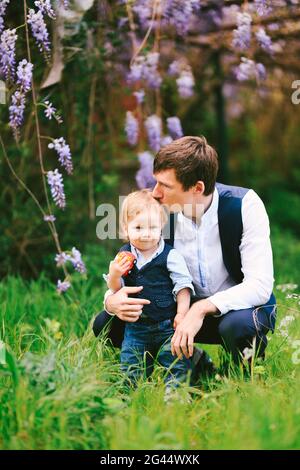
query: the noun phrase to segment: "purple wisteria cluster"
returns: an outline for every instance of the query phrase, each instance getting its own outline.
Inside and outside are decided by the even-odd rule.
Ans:
[[[16,29],[7,29],[2,32],[0,39],[0,78],[1,78],[7,81],[13,81],[15,73],[15,65],[16,61],[15,56],[15,51],[17,38]]]
[[[17,29],[5,29],[4,18],[5,13],[10,0],[0,0],[0,79],[4,79],[9,89],[13,88],[14,90],[11,95],[11,102],[9,106],[9,125],[12,129],[14,136],[18,141],[20,133],[20,128],[24,120],[24,116],[26,101],[26,96],[32,87],[33,64],[24,59],[20,60],[16,68],[16,44],[18,37],[16,33]],[[32,34],[38,44],[39,50],[45,54],[47,59],[50,51],[50,41],[45,19],[47,17],[54,20],[56,16],[50,0],[34,0],[34,8],[30,8],[26,19],[31,29]],[[57,168],[52,171],[47,171],[46,176],[54,203],[63,210],[66,206],[63,178]],[[70,148],[63,137],[52,139],[52,143],[48,147],[57,151],[59,163],[70,175],[73,170],[73,166]],[[86,273],[86,268],[79,251],[74,246],[69,254],[63,252],[58,255],[56,260],[58,265],[62,265],[67,261],[71,262],[75,270],[82,274]],[[54,117],[59,123],[63,121],[49,100],[38,104],[45,108],[45,115],[50,120]],[[70,288],[69,276],[62,281],[59,279],[57,285],[57,290],[60,294]],[[50,223],[54,223],[56,219],[54,215],[50,213],[44,215],[44,221]],[[61,6],[67,8],[69,4],[69,0],[59,0]]]
[[[158,71],[159,56],[159,52],[150,52],[144,56],[140,56],[136,57],[134,61],[130,67],[130,71],[127,78],[129,83],[132,84],[137,82],[144,81],[146,86],[153,89],[158,89],[162,83],[162,79]]]
[[[263,64],[259,63],[257,63],[253,60],[243,57],[242,56],[240,65],[237,67],[235,72],[236,74],[236,78],[240,81],[245,81],[250,79],[254,79],[258,81],[259,82],[266,79],[266,70]]]
[[[153,114],[146,119],[144,124],[147,132],[149,147],[155,152],[156,152],[160,149],[161,143],[162,124],[161,119],[160,117],[154,114]]]
[[[52,197],[55,203],[59,208],[64,209],[66,205],[66,200],[64,190],[63,178],[61,174],[62,173],[59,173],[58,169],[53,170],[55,171],[48,171],[47,174],[47,180],[50,187]]]
[[[25,106],[26,102],[26,94],[31,90],[32,76],[33,64],[29,63],[25,58],[18,64],[17,71],[17,82],[18,88],[13,94],[11,99],[11,103],[9,107],[9,124],[14,134],[16,140],[19,140],[20,128],[24,119]]]
[[[155,29],[157,24],[156,21],[151,22],[153,11],[155,7],[159,9],[163,27],[164,26],[174,28],[177,34],[184,37],[188,31],[193,19],[193,15],[199,11],[201,6],[201,0],[165,0],[159,3],[154,0],[136,0],[133,3],[132,9],[137,18],[139,25],[143,31],[144,30],[148,29],[151,23],[153,28]]]
[[[233,35],[233,39],[232,43],[233,47],[242,50],[246,50],[249,48],[251,39],[251,26],[252,20],[251,15],[246,12],[237,14],[237,29],[234,30]]]
[[[49,35],[43,14],[46,10],[45,9],[36,11],[34,9],[30,9],[27,17],[27,21],[31,28],[32,34],[36,41],[38,45],[39,50],[45,54],[47,58],[50,51],[50,44]]]
[[[61,267],[64,265],[69,261],[71,262],[75,270],[82,274],[86,273],[86,267],[82,259],[82,257],[80,251],[74,247],[73,247],[71,251],[72,252],[61,252],[55,256],[55,260],[57,265],[57,267]]]
[[[185,36],[189,30],[192,19],[194,13],[196,13],[200,10],[201,4],[201,0],[167,0],[162,4],[164,5],[163,14],[163,18],[166,24],[169,24],[175,28],[177,34],[181,36]]]
[[[10,2],[10,0],[0,0],[0,34],[3,31],[4,27],[4,18],[6,11],[6,9],[8,5]]]
[[[265,16],[271,13],[272,11],[272,9],[271,0],[254,0],[254,7],[256,11],[259,16]]]
[[[68,261],[72,264],[74,269],[81,274],[86,274],[87,270],[84,261],[82,260],[82,256],[79,250],[73,247],[71,252],[61,252],[55,256],[55,259],[57,267],[63,267]],[[67,291],[71,286],[71,284],[67,278],[63,282],[59,279],[57,283],[57,292],[60,294]]]
[[[181,98],[186,99],[192,97],[194,93],[194,88],[195,82],[191,67],[186,61],[182,60],[175,60],[169,65],[168,72],[169,76],[177,77],[176,81],[178,93]]]
[[[46,14],[48,16],[52,19],[56,19],[56,16],[51,4],[51,0],[35,0],[34,4],[42,14]]]
[[[256,38],[261,48],[266,52],[271,55],[273,54],[274,50],[274,49],[271,37],[267,34],[265,30],[261,27],[256,33]]]
[[[178,117],[175,116],[167,118],[167,125],[170,135],[173,139],[177,139],[183,136],[183,132],[180,120]]]
[[[138,104],[140,104],[144,102],[145,95],[145,91],[142,89],[139,90],[134,92],[133,94],[136,98]]]
[[[138,121],[135,117],[132,112],[128,111],[126,114],[125,133],[126,131],[127,139],[128,143],[133,146],[137,144],[139,131],[139,125]]]
[[[61,137],[57,139],[52,140],[54,141],[48,145],[48,148],[53,149],[57,152],[59,162],[63,168],[67,171],[68,174],[72,174],[73,170],[73,165],[70,147],[66,143],[64,138],[62,137]]]
[[[153,156],[150,152],[146,151],[138,154],[139,164],[140,162],[140,168],[136,174],[136,179],[137,185],[139,189],[150,188],[152,189],[155,186],[156,182],[155,178],[153,176],[153,160],[154,160]]]

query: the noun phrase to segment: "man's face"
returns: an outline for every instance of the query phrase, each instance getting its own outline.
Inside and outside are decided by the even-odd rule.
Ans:
[[[182,209],[185,204],[191,204],[193,197],[193,188],[191,188],[187,191],[184,191],[181,183],[177,181],[174,169],[167,169],[153,175],[157,181],[152,193],[152,196],[162,204],[172,209],[172,206],[177,205],[181,208],[176,210],[182,210]]]

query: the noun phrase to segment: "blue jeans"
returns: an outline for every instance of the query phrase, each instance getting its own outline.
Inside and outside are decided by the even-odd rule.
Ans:
[[[171,354],[171,339],[174,333],[173,324],[173,319],[169,319],[159,322],[155,322],[149,319],[140,319],[136,322],[132,323],[126,323],[124,338],[121,349],[121,370],[126,373],[130,381],[134,384],[143,375],[148,378],[153,370],[155,358],[160,365],[167,369],[165,379],[165,383],[175,385],[185,380],[189,369],[191,369],[191,361],[185,358],[179,359]]]

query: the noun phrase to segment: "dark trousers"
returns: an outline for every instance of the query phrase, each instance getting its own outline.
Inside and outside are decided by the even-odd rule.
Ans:
[[[274,331],[276,318],[276,301],[273,294],[268,305],[253,308],[231,311],[219,317],[210,316],[206,316],[201,329],[195,338],[194,343],[213,344],[219,344],[223,346],[227,352],[231,354],[235,363],[239,362],[242,352],[246,347],[251,348],[254,337],[256,340],[256,348],[258,357],[263,355],[267,345],[267,339],[266,335],[269,330]],[[121,347],[124,335],[124,322],[120,320],[116,317],[112,317],[104,311],[97,315],[94,321],[93,328],[95,336],[98,336],[105,326],[108,326],[109,330],[108,336],[115,347]]]

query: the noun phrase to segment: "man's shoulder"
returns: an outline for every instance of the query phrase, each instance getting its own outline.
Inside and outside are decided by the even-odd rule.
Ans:
[[[252,191],[251,189],[243,187],[231,185],[226,185],[222,183],[217,182],[216,184],[216,188],[220,197],[230,198],[231,197],[236,198],[243,199],[246,194],[250,191]]]

